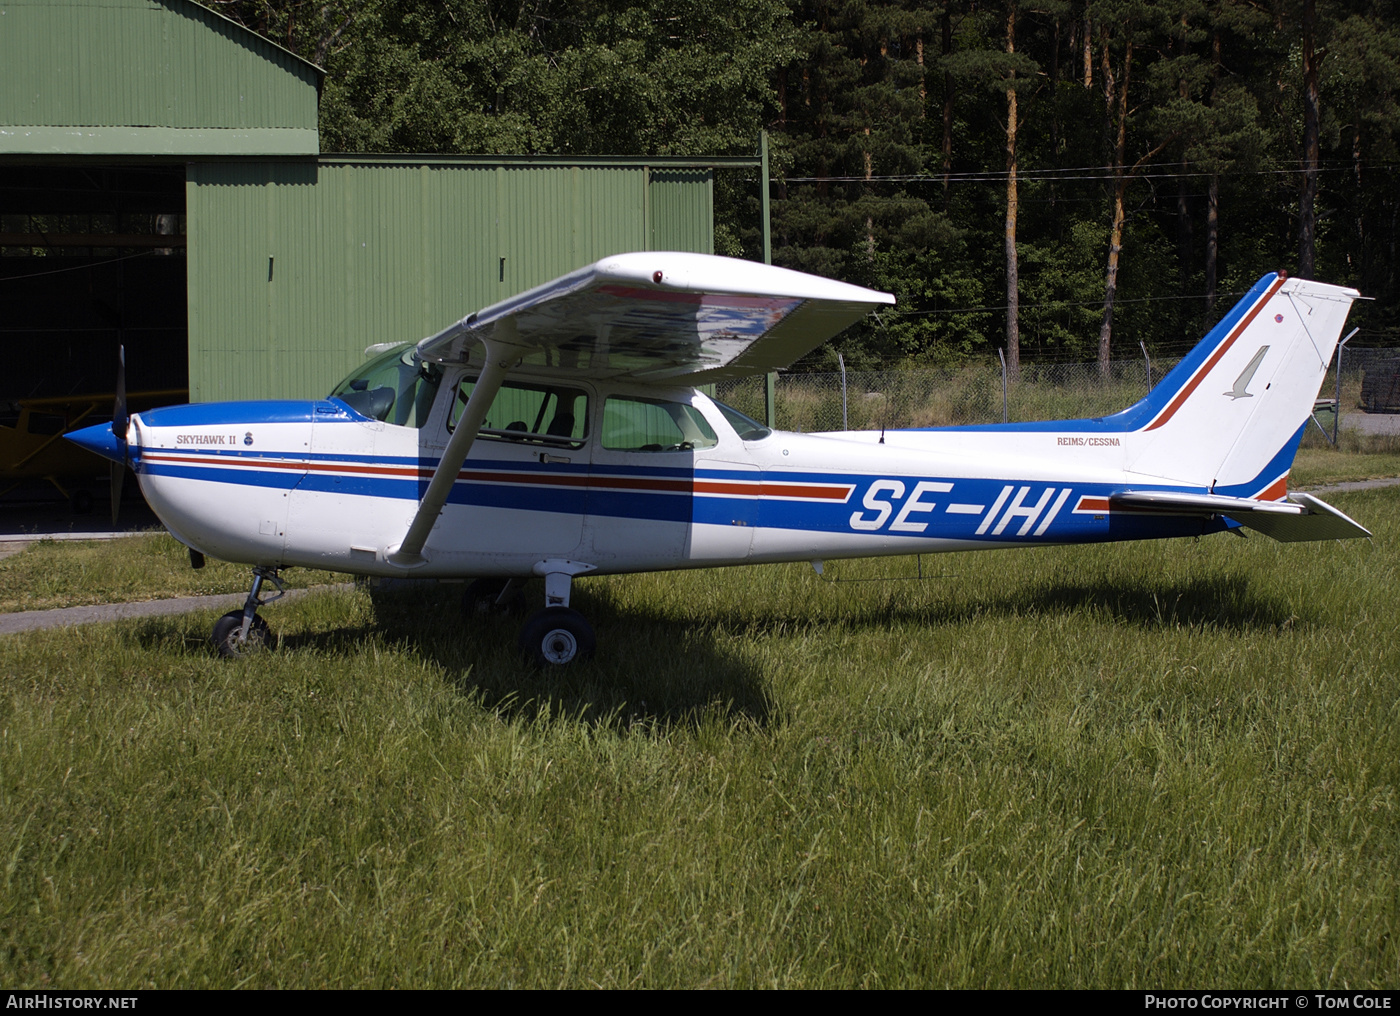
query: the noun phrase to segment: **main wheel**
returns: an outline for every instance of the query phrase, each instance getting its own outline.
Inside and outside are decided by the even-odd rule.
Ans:
[[[464,615],[470,618],[482,618],[498,613],[502,614],[520,611],[524,606],[523,595],[518,589],[506,598],[504,602],[498,601],[509,580],[493,578],[475,579],[467,585],[462,595],[462,608]]]
[[[504,603],[497,602],[507,583],[507,578],[475,578],[466,585],[462,592],[462,613],[469,617],[487,617],[497,613],[509,613],[521,605],[521,593],[517,592],[506,598]]]
[[[242,658],[261,652],[271,644],[272,636],[268,623],[255,613],[250,624],[246,640],[240,645],[237,640],[243,619],[243,610],[235,610],[224,615],[213,625],[212,640],[219,655],[224,658]]]
[[[519,638],[520,649],[536,666],[563,666],[592,654],[596,645],[596,638],[592,628],[580,613],[566,607],[549,607],[533,615],[522,628]]]

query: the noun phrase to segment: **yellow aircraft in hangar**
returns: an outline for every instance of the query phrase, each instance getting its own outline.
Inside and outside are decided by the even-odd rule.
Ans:
[[[25,481],[46,480],[80,513],[91,508],[91,493],[81,485],[109,472],[109,462],[62,437],[74,430],[111,419],[114,393],[91,394],[23,399],[0,403],[0,496],[8,494]],[[188,389],[165,389],[134,392],[127,397],[130,405],[140,404],[147,409],[188,401]]]

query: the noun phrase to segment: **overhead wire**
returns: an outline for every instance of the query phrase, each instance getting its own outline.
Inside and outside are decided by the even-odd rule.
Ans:
[[[146,256],[154,256],[156,251],[152,249],[100,261],[70,266],[46,271],[14,276],[0,276],[0,282],[31,279],[40,277],[90,269]]]
[[[1001,312],[1010,308],[1008,304],[966,308],[953,308],[913,311],[900,311],[896,308],[895,313],[905,317],[923,316],[939,314],[955,314]],[[1062,301],[1056,300],[1018,303],[1018,310],[1062,309],[1074,307],[1103,307],[1104,299],[1089,301]],[[1207,298],[1205,294],[1193,295],[1179,295],[1136,298],[1115,298],[1114,307],[1124,304],[1151,303],[1172,300],[1196,300],[1203,301]],[[1238,297],[1244,295],[1244,291],[1237,292],[1218,292],[1216,298]]]
[[[898,182],[957,183],[995,182],[1005,181],[1007,174],[1006,170],[939,172],[931,171],[911,174],[794,176],[781,177],[781,182],[794,183],[849,182],[864,183]],[[1133,174],[1134,179],[1164,179],[1207,178],[1218,175],[1241,176],[1289,176],[1315,172],[1351,172],[1357,170],[1356,162],[1321,164],[1314,169],[1299,167],[1248,170],[1232,169],[1225,173],[1215,173],[1202,170],[1182,171],[1179,163],[1155,163],[1140,167]],[[1111,165],[1031,169],[1018,166],[1017,177],[1020,182],[1049,182],[1098,181],[1112,179],[1124,170],[1116,170]],[[1370,170],[1394,168],[1400,163],[1388,162],[1362,162],[1361,168]]]

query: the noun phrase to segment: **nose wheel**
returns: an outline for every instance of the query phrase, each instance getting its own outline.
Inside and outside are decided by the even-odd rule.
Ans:
[[[227,659],[244,657],[255,654],[271,644],[272,634],[267,622],[256,614],[257,609],[284,596],[286,591],[276,568],[256,567],[253,571],[253,582],[243,608],[223,615],[214,625],[211,638],[218,655]],[[277,593],[264,599],[260,596],[264,581],[270,581],[278,589]]]
[[[243,610],[234,610],[220,617],[213,627],[212,640],[219,656],[228,659],[242,658],[260,652],[272,643],[271,628],[263,618],[254,614],[245,635],[243,631]]]

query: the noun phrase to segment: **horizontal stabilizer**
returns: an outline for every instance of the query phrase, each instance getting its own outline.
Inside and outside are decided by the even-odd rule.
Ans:
[[[1291,517],[1256,515],[1251,518],[1236,518],[1244,525],[1257,530],[1281,542],[1301,542],[1340,539],[1370,538],[1372,534],[1336,508],[1307,493],[1289,493],[1289,498],[1302,504],[1308,509],[1304,515]]]
[[[1110,495],[1110,509],[1188,516],[1222,515],[1281,542],[1303,542],[1333,539],[1369,538],[1371,534],[1343,513],[1310,494],[1299,492],[1291,492],[1286,500],[1270,501],[1171,491],[1125,491]]]
[[[1305,510],[1303,506],[1286,501],[1267,501],[1218,495],[1168,491],[1126,491],[1110,495],[1110,508],[1146,511],[1162,514],[1202,515],[1223,514],[1234,516],[1241,513],[1267,513],[1283,515],[1301,515]]]

